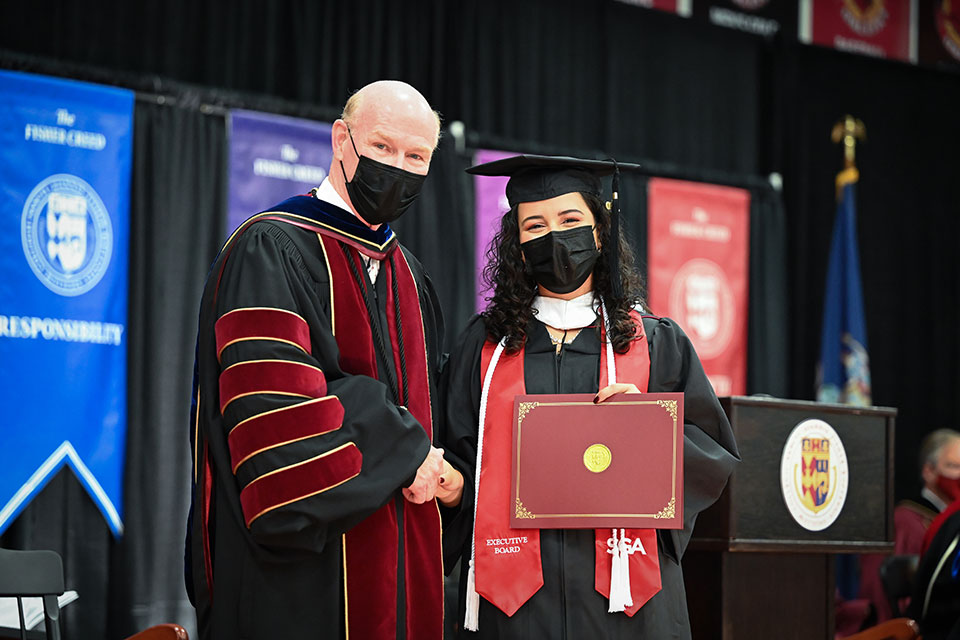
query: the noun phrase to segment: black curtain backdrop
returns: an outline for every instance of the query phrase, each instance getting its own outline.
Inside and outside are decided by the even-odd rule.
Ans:
[[[188,94],[181,104],[136,103],[131,210],[130,284],[128,330],[128,414],[123,539],[115,543],[100,513],[70,470],[61,471],[0,538],[0,547],[53,549],[64,557],[66,588],[77,590],[81,599],[63,610],[64,639],[123,638],[151,625],[176,621],[192,631],[195,617],[183,586],[183,543],[189,498],[190,458],[187,430],[198,305],[205,276],[222,239],[225,204],[226,131],[223,117],[201,114]]]
[[[173,621],[193,629],[194,611],[186,596],[183,578],[183,547],[191,474],[188,422],[199,301],[207,271],[224,237],[227,153],[225,120],[222,116],[202,114],[195,106],[195,97],[185,93],[177,104],[138,103],[135,113],[134,171],[132,189],[129,391],[125,534],[111,596],[117,607],[111,637],[122,637],[154,624]]]
[[[794,322],[787,312],[788,291],[787,286],[789,268],[784,259],[788,245],[786,215],[781,194],[771,187],[752,187],[750,191],[750,235],[748,350],[747,389],[750,394],[766,394],[777,397],[797,397],[790,394],[788,369],[789,337]]]
[[[431,162],[430,171],[420,196],[403,217],[392,224],[402,244],[411,250],[424,266],[436,289],[444,315],[444,348],[448,352],[474,310],[474,294],[472,284],[474,276],[473,256],[475,235],[473,204],[473,181],[463,170],[472,165],[469,155],[457,152],[455,139],[445,132]]]
[[[38,0],[30,3],[10,2],[0,4],[0,48],[140,74],[157,74],[182,81],[247,92],[264,93],[303,103],[340,106],[346,93],[380,78],[400,78],[418,87],[448,121],[461,120],[480,134],[659,159],[686,165],[750,173],[758,171],[761,70],[766,43],[757,38],[668,14],[611,1],[551,0],[428,0],[274,1],[97,0],[73,2]]]
[[[916,488],[916,448],[925,432],[954,424],[959,407],[960,252],[955,249],[960,206],[954,192],[960,170],[960,76],[749,35],[610,0],[430,0],[338,2],[226,0],[59,1],[0,2],[0,66],[125,86],[166,101],[137,102],[130,327],[130,419],[125,539],[115,544],[92,503],[69,473],[60,473],[0,540],[2,546],[55,549],[64,553],[68,588],[77,588],[82,599],[65,610],[68,638],[117,638],[161,619],[189,623],[180,576],[183,523],[189,478],[185,431],[197,302],[206,270],[222,236],[224,141],[223,107],[244,107],[330,121],[350,91],[380,77],[404,79],[422,91],[448,122],[462,120],[470,133],[469,146],[646,160],[663,175],[737,184],[751,190],[751,315],[749,390],[812,399],[828,248],[834,211],[834,179],[842,154],[828,139],[832,124],[847,112],[865,120],[870,140],[860,147],[859,233],[875,404],[898,407],[897,494],[904,497]],[[470,159],[445,138],[417,209],[397,225],[402,241],[418,255],[433,277],[447,316],[447,345],[473,307],[471,287],[473,238],[471,184],[457,173]],[[627,225],[642,260],[645,255],[645,178],[631,178],[623,186]],[[784,176],[783,199],[756,177],[773,171]]]

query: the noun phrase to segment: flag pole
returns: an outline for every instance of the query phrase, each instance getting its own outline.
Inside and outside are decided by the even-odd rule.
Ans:
[[[831,134],[831,138],[834,143],[842,143],[844,154],[844,169],[837,176],[837,199],[839,200],[843,185],[858,181],[859,175],[855,163],[856,145],[858,140],[866,142],[866,130],[862,121],[848,114],[834,124]]]
[[[862,121],[848,114],[834,125],[831,134],[832,142],[843,144],[844,168],[836,175],[836,190],[837,210],[832,241],[826,288],[820,363],[818,367],[817,401],[839,402],[859,406],[872,405],[872,395],[866,337],[866,328],[859,269],[854,206],[854,185],[859,181],[859,173],[855,163],[857,141],[866,141],[866,130]],[[835,581],[840,592],[849,599],[859,592],[859,564],[855,555],[839,554],[835,561]],[[831,373],[824,370],[833,367]]]

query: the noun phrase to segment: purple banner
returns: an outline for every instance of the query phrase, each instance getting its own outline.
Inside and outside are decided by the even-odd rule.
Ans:
[[[498,228],[501,215],[510,208],[504,193],[509,177],[475,176],[475,243],[476,312],[481,312],[486,306],[486,297],[490,294],[482,282],[482,271],[486,264],[486,252]],[[475,164],[486,163],[518,154],[501,151],[477,150],[474,160]]]
[[[331,125],[314,121],[240,110],[230,112],[229,193],[227,228],[228,236],[248,217],[292,196],[305,193],[319,185],[326,176],[332,159],[331,138]]]

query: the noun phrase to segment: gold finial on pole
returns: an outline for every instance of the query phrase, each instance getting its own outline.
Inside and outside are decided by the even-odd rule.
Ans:
[[[862,121],[848,114],[834,125],[831,136],[833,143],[839,143],[842,141],[844,148],[844,168],[847,169],[855,168],[855,149],[857,140],[866,141],[866,132],[865,127]]]

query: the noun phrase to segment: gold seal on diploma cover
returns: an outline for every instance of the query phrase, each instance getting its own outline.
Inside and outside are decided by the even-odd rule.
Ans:
[[[590,471],[595,473],[599,473],[607,469],[611,463],[612,459],[612,454],[609,448],[602,444],[597,443],[590,446],[585,450],[583,457],[583,461],[586,468]]]

